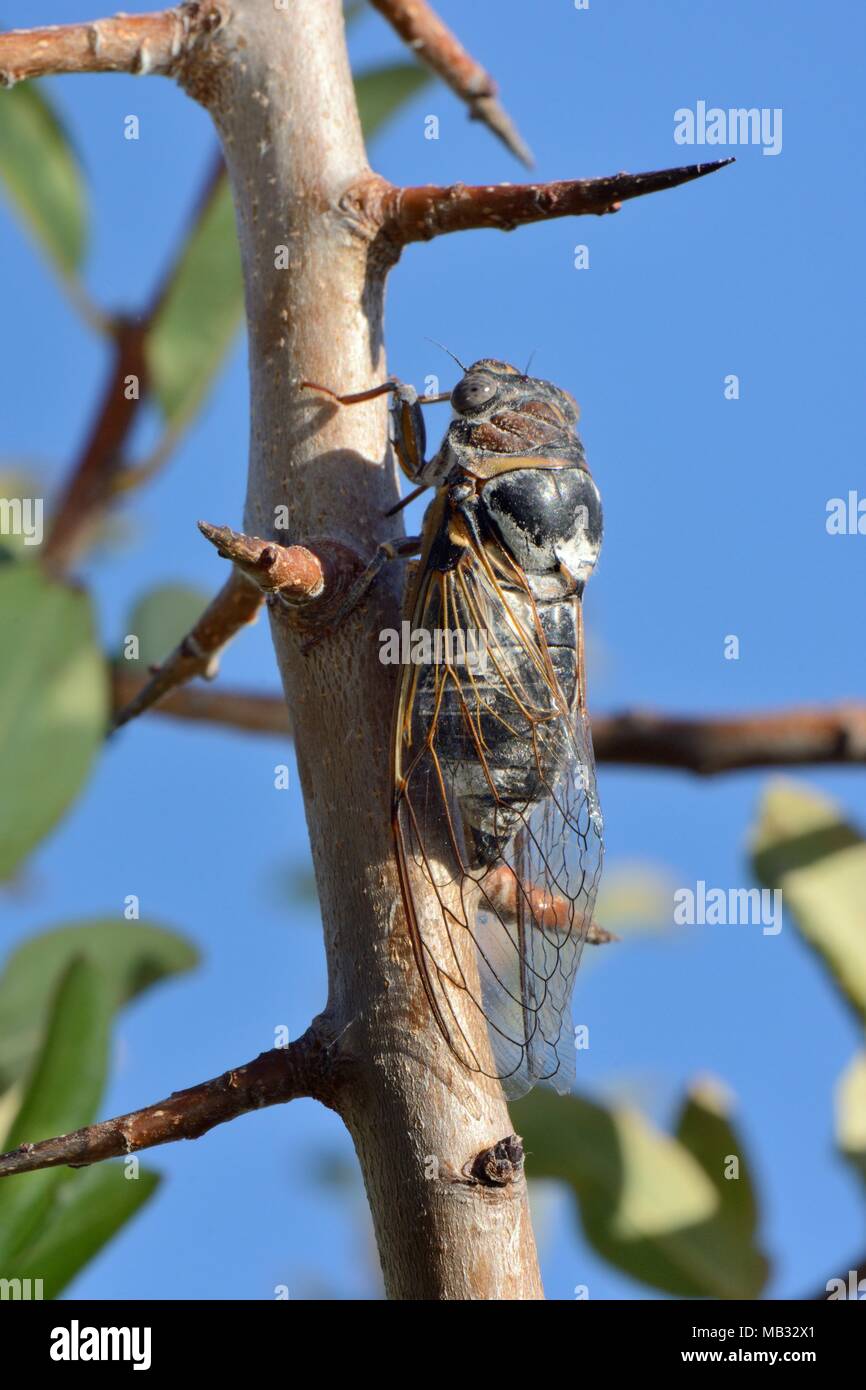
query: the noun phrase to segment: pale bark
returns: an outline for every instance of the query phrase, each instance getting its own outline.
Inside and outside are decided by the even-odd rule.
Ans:
[[[291,715],[321,905],[330,983],[327,1020],[347,1069],[337,1106],[353,1136],[369,1197],[388,1295],[400,1299],[522,1299],[542,1296],[523,1177],[498,1189],[464,1180],[460,1172],[512,1130],[499,1089],[477,1087],[441,1044],[419,984],[404,927],[392,855],[387,757],[394,671],[378,661],[378,631],[397,622],[399,572],[380,582],[366,607],[304,658],[299,637],[281,617],[272,618],[274,643]],[[369,176],[344,42],[340,0],[296,0],[284,11],[254,0],[234,0],[229,20],[213,35],[208,69],[187,71],[186,82],[211,111],[222,139],[235,200],[244,271],[249,338],[251,415],[246,531],[269,537],[278,505],[291,505],[290,543],[322,534],[346,542],[365,557],[395,526],[382,515],[397,499],[394,471],[386,455],[386,410],[381,400],[349,408],[331,407],[297,389],[300,379],[318,381],[345,392],[367,388],[386,377],[382,324],[385,267],[362,220],[341,210],[342,195]],[[274,269],[280,245],[289,247],[289,269]]]

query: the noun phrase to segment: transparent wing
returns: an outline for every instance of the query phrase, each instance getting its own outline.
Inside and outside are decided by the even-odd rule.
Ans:
[[[416,958],[436,1020],[454,1054],[471,1070],[499,1078],[512,1098],[541,1081],[567,1092],[574,1078],[574,1045],[569,1004],[583,944],[591,923],[602,858],[602,822],[597,800],[590,730],[585,710],[580,605],[576,599],[536,603],[525,580],[503,552],[469,548],[453,572],[430,571],[420,585],[412,619],[413,631],[440,635],[428,657],[404,671],[395,729],[395,832],[402,887]]]

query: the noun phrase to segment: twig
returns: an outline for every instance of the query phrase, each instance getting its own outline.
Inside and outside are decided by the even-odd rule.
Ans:
[[[627,712],[616,715],[594,715],[592,723],[595,754],[599,763],[652,767],[712,775],[752,768],[825,764],[860,765],[866,763],[866,704],[724,718],[680,718],[646,712]],[[251,732],[284,735],[290,732],[289,717],[282,696],[221,689],[212,691],[191,689],[172,694],[157,710],[162,714],[183,720],[224,725]],[[136,691],[135,677],[118,664],[114,672],[115,703],[128,701]]]
[[[364,569],[364,563],[358,553],[346,545],[330,538],[311,538],[308,545],[287,546],[199,521],[200,532],[215,546],[222,557],[226,558],[276,606],[293,630],[307,638],[302,650],[306,653],[333,629],[330,624],[339,625],[342,602],[351,586]]]
[[[189,219],[186,236],[181,239],[143,317],[142,333],[149,334],[183,270],[186,250],[192,242],[199,226],[220,194],[226,178],[225,165],[221,150],[217,149],[203,183]],[[144,460],[113,470],[110,492],[114,495],[127,493],[149,482],[162,469],[173,453],[189,423],[186,412],[179,418],[172,419],[152,452]]]
[[[228,580],[187,635],[128,704],[121,709],[114,720],[114,728],[119,728],[164,698],[168,693],[199,675],[211,680],[216,673],[219,654],[241,628],[255,620],[263,602],[262,592],[237,570],[233,570]]]
[[[56,74],[104,72],[126,72],[136,74],[172,74],[182,64],[198,35],[218,28],[223,18],[222,0],[210,3],[187,3],[159,12],[137,15],[119,15],[94,21],[26,30],[15,30],[0,34],[0,87],[11,87],[18,81]]]
[[[362,567],[358,556],[341,544],[324,540],[315,551],[303,546],[287,546],[199,521],[200,531],[234,567],[230,577],[190,632],[141,688],[121,707],[113,723],[114,730],[131,721],[196,677],[214,678],[220,652],[243,626],[255,620],[266,596],[277,599],[296,627],[309,636],[321,635],[349,585]],[[188,712],[202,705],[193,696],[182,708],[188,718],[196,717]],[[284,707],[277,728],[284,733],[288,716]],[[273,711],[269,715],[272,729],[277,722]],[[223,716],[228,712],[225,700],[220,703]],[[267,727],[257,720],[254,727],[258,729]],[[120,688],[115,676],[115,693]],[[176,701],[173,712],[180,712]]]
[[[248,1112],[303,1097],[313,1097],[330,1106],[336,1093],[334,1069],[328,1050],[314,1023],[303,1036],[285,1047],[265,1052],[248,1064],[186,1090],[179,1091],[154,1105],[41,1142],[26,1143],[0,1157],[0,1178],[59,1166],[82,1167],[182,1139],[197,1139],[216,1126]]]
[[[618,211],[623,201],[682,185],[716,171],[734,162],[731,158],[706,163],[638,174],[621,173],[610,177],[539,184],[519,184],[395,187],[374,176],[346,194],[342,206],[375,226],[388,241],[399,246],[453,232],[481,228],[493,228],[508,231],[525,224],[567,216],[592,214],[601,215]]]
[[[55,571],[67,570],[86,543],[99,516],[111,497],[115,479],[122,465],[122,447],[130,431],[147,386],[145,347],[146,323],[120,318],[114,328],[114,361],[92,429],[70,474],[65,489],[53,514],[42,554],[43,562]],[[128,391],[128,378],[137,378],[137,389],[131,397]]]
[[[726,718],[679,718],[645,712],[628,712],[613,716],[592,717],[593,740],[597,759],[604,762],[679,769],[707,775],[753,767],[816,764],[866,764],[866,704],[852,704],[826,708],[809,708],[777,713],[751,714]]]
[[[371,0],[371,2],[419,58],[436,72],[468,107],[472,118],[482,121],[525,166],[532,167],[532,154],[497,99],[497,85],[485,69],[468,54],[459,41],[425,0]]]
[[[298,545],[287,547],[256,537],[251,537],[228,528],[201,521],[197,524],[201,532],[217,549],[220,556],[231,560],[246,577],[264,593],[278,593],[289,602],[300,602],[321,597],[325,586],[325,570],[321,558],[308,548]]]
[[[186,721],[220,725],[248,732],[290,737],[291,727],[287,708],[282,695],[268,695],[223,688],[221,685],[212,689],[190,686],[173,690],[161,698],[156,710],[158,714]],[[114,663],[111,671],[114,708],[119,711],[134,701],[142,689],[142,682],[128,668],[128,663],[121,660]]]

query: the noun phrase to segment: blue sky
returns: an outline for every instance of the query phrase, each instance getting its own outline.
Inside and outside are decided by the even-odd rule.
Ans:
[[[442,1],[439,11],[499,80],[504,101],[535,153],[541,180],[659,168],[735,152],[734,167],[689,187],[627,204],[617,216],[447,238],[408,250],[388,286],[389,369],[408,380],[453,382],[455,368],[427,339],[438,338],[466,361],[489,355],[524,364],[573,392],[582,407],[582,437],[606,506],[606,544],[588,595],[591,709],[642,706],[684,713],[772,708],[863,696],[866,536],[827,536],[826,502],[864,484],[861,422],[864,188],[860,128],[865,11],[850,0],[819,9],[801,0],[601,4]],[[2,902],[4,946],[65,919],[120,912],[126,894],[139,894],[143,914],[190,934],[204,954],[202,969],[157,991],[121,1016],[106,1114],[128,1110],[246,1060],[272,1044],[276,1026],[300,1032],[325,999],[324,958],[315,910],[285,894],[285,873],[310,863],[298,789],[273,792],[273,764],[294,759],[283,742],[192,728],[150,718],[113,740],[75,811],[33,858],[26,880]],[[775,938],[751,928],[694,928],[631,939],[581,971],[576,1006],[594,1041],[580,1057],[579,1085],[598,1098],[631,1098],[666,1125],[689,1079],[711,1072],[728,1084],[761,1196],[763,1240],[774,1262],[771,1295],[802,1295],[862,1254],[863,1199],[832,1147],[832,1088],[859,1039],[820,969],[788,926]],[[322,1173],[355,1160],[337,1117],[305,1101],[235,1122],[197,1144],[163,1148],[148,1160],[168,1178],[153,1205],[80,1278],[71,1292],[84,1297],[267,1298],[282,1283],[296,1296],[368,1297],[376,1288],[376,1262],[357,1179],[329,1188]],[[184,225],[215,143],[206,115],[166,81],[99,76],[50,83],[85,167],[93,213],[87,283],[100,304],[129,309],[145,302]],[[107,645],[118,642],[133,601],[154,584],[176,579],[215,591],[225,570],[194,528],[198,516],[235,525],[241,520],[247,440],[246,352],[240,338],[203,412],[167,471],[130,509],[127,546],[86,564]],[[106,365],[104,349],[68,309],[43,260],[2,205],[0,239],[7,326],[2,455],[34,462],[50,490],[70,461],[92,412]],[[601,767],[609,870],[651,863],[678,885],[749,886],[745,844],[767,776],[757,772],[710,780]],[[373,165],[396,183],[521,181],[523,171],[440,84],[424,90],[371,149]],[[581,1238],[565,1198],[549,1192],[539,1216],[547,1293],[563,1299],[581,1282],[597,1297],[647,1297],[645,1289],[603,1264]],[[703,100],[708,106],[782,109],[782,151],[675,144],[675,112]],[[222,666],[225,682],[274,690],[277,678],[264,623],[231,648]],[[23,0],[3,6],[6,26],[95,17],[80,0]],[[400,45],[372,11],[355,23],[351,46],[358,65],[401,57]],[[797,776],[835,796],[866,824],[863,771],[808,770]],[[134,112],[142,124],[138,143],[123,139],[123,118]],[[740,637],[740,660],[724,660],[725,635]],[[740,400],[725,400],[724,377],[740,376]],[[426,115],[440,117],[439,141],[423,138]],[[589,246],[590,269],[574,270],[576,245]],[[142,450],[157,432],[151,417],[136,436]],[[431,436],[448,417],[430,412]]]

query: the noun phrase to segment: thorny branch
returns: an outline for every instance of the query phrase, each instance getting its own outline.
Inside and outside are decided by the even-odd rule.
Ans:
[[[425,0],[370,0],[374,6],[392,26],[418,57],[436,72],[468,107],[472,118],[482,121],[524,165],[531,166],[533,162],[531,153],[497,99],[497,85],[488,72],[466,52],[455,35],[446,26]]]
[[[196,677],[214,678],[220,652],[243,626],[255,620],[266,596],[280,603],[282,610],[308,638],[322,632],[352,579],[363,568],[359,557],[347,547],[332,541],[321,541],[314,550],[304,546],[286,546],[200,521],[199,530],[234,567],[229,579],[175,650],[153,673],[151,679],[127,699],[114,719],[114,729],[132,720]],[[129,678],[115,678],[115,692],[130,688]],[[284,703],[280,702],[283,728],[288,718]],[[186,707],[195,706],[195,698]]]
[[[284,12],[255,0],[214,0],[147,15],[0,36],[0,84],[60,71],[170,72],[211,111],[223,142],[237,210],[249,324],[252,419],[247,513],[250,529],[263,530],[289,488],[304,547],[288,547],[212,527],[209,536],[235,565],[231,583],[250,606],[264,592],[296,600],[300,614],[315,615],[350,573],[358,558],[312,536],[309,518],[325,514],[335,534],[377,540],[376,524],[393,499],[394,483],[368,464],[382,456],[384,411],[373,408],[310,430],[300,415],[287,420],[286,395],[299,379],[335,380],[338,371],[364,391],[386,370],[381,338],[385,269],[402,244],[466,227],[510,227],[551,217],[615,210],[623,200],[693,179],[728,162],[655,174],[547,185],[398,190],[368,173],[337,0],[294,0]],[[516,1183],[508,1203],[474,1209],[431,1187],[417,1155],[489,1152],[509,1130],[504,1098],[492,1087],[463,1092],[462,1078],[431,1067],[429,1057],[441,1057],[418,982],[393,926],[395,876],[387,813],[387,775],[377,758],[387,734],[388,683],[370,645],[354,652],[350,670],[332,660],[326,702],[317,664],[304,662],[292,631],[277,619],[271,627],[296,731],[328,955],[329,991],[338,1027],[354,1023],[357,1065],[350,1087],[334,1085],[334,1063],[313,1029],[293,1045],[147,1109],[0,1157],[0,1175],[68,1163],[85,1164],[181,1137],[195,1137],[249,1109],[307,1094],[340,1108],[364,1169],[388,1293],[395,1298],[533,1299],[543,1297],[524,1188]],[[426,57],[494,128],[493,92],[472,86],[471,59],[461,73],[455,41],[427,15]],[[273,265],[273,227],[278,224],[298,254],[278,297],[264,271]],[[426,6],[392,0],[392,23],[424,23]],[[270,344],[290,324],[285,371],[274,371]],[[334,747],[333,728],[347,726],[361,707],[352,749]],[[365,238],[383,246],[380,258],[346,235],[345,219],[354,217]],[[323,477],[322,453],[328,450],[343,462],[339,472]],[[396,612],[396,595],[375,595],[383,618]],[[72,512],[77,524],[93,516],[86,508]]]
[[[521,225],[567,216],[592,214],[601,215],[616,212],[624,201],[677,186],[708,175],[734,162],[732,157],[706,163],[638,174],[621,173],[608,177],[537,184],[517,184],[396,187],[375,176],[349,192],[344,199],[344,207],[377,228],[388,242],[399,246],[453,232],[486,227],[509,231]]]
[[[240,1068],[230,1070],[216,1078],[175,1093],[154,1105],[41,1142],[24,1144],[0,1157],[0,1178],[59,1166],[82,1167],[182,1139],[197,1139],[216,1126],[251,1111],[303,1097],[312,1097],[331,1106],[335,1092],[335,1063],[314,1022],[304,1035],[284,1048],[271,1049]]]
[[[207,4],[187,3],[159,12],[137,15],[120,14],[101,20],[25,30],[13,30],[0,34],[0,87],[10,87],[19,81],[55,74],[102,72],[125,72],[141,75],[153,73],[171,75],[185,59],[197,36],[219,27],[225,14],[222,0]]]
[[[200,531],[216,548],[222,558],[231,559],[237,568],[264,593],[280,593],[287,601],[302,602],[320,597],[325,587],[325,573],[322,559],[306,547],[297,545],[288,547],[256,537],[251,537],[225,526],[215,526],[205,522],[198,522]]]

